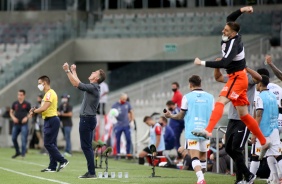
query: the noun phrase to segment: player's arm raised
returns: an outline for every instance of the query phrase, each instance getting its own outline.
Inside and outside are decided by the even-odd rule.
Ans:
[[[71,83],[74,87],[78,87],[78,86],[80,82],[80,81],[77,76],[75,70],[76,69],[70,68],[72,69],[72,73],[69,69],[69,67],[68,63],[64,63],[63,68],[65,72],[66,72],[69,79]]]
[[[252,76],[254,83],[257,83],[261,81],[262,79],[261,75],[255,71],[251,69],[248,67],[246,67],[246,71]]]
[[[274,73],[276,77],[280,79],[282,82],[282,72],[273,64],[272,59],[270,55],[266,55],[265,58],[266,63],[268,64]]]

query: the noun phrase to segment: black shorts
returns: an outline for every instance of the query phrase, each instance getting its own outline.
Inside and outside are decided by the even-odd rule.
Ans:
[[[152,154],[152,153],[149,148],[150,147],[146,147],[142,150],[144,151],[148,153],[148,154]],[[157,156],[162,156],[163,154],[162,150],[161,152],[160,150],[158,153],[157,151]]]

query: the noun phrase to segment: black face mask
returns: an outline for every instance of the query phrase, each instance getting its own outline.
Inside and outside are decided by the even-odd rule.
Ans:
[[[173,111],[173,108],[168,108],[169,111]]]
[[[175,88],[173,88],[172,91],[175,92],[178,90]]]

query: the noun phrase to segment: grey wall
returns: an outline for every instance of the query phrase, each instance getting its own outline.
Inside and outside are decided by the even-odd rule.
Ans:
[[[196,57],[204,58],[216,54],[220,49],[221,33],[219,33],[218,36],[198,37],[188,37],[166,38],[134,38],[112,39],[76,39],[74,43],[75,55],[75,60],[78,61],[92,62],[93,61],[113,61],[129,61],[152,60],[184,60],[193,59]],[[166,52],[164,48],[165,44],[174,44],[177,46],[177,50],[174,52]],[[245,42],[253,39],[258,36],[250,35],[244,35],[243,40]]]
[[[77,72],[78,76],[82,82],[88,83],[89,82],[88,77],[90,76],[91,72],[95,71],[99,69],[103,69],[107,74],[108,68],[107,63],[103,62],[81,62],[77,61],[76,63],[77,67]]]

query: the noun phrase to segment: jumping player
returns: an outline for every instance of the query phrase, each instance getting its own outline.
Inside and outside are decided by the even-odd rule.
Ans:
[[[245,180],[248,181],[248,178],[252,178],[252,172],[248,169],[244,162],[244,157],[243,153],[245,144],[249,136],[249,131],[244,123],[239,118],[236,108],[232,104],[229,106],[228,117],[229,120],[226,133],[225,149],[229,156],[234,160],[236,167],[236,179],[235,184],[244,184],[243,177],[244,175]],[[260,74],[253,70],[247,67],[246,70],[248,73],[248,88],[247,92],[248,98],[252,103],[254,100],[256,83],[258,83],[262,79]],[[228,77],[223,75],[217,67],[214,71],[214,76],[216,81],[225,83],[228,79]],[[249,104],[248,110],[251,115],[253,112],[253,104]]]
[[[269,148],[270,144],[265,138],[262,133],[257,123],[253,117],[248,113],[248,107],[249,103],[247,97],[248,80],[245,68],[246,67],[245,54],[243,44],[241,41],[241,37],[238,33],[240,29],[240,25],[234,21],[243,13],[252,13],[254,9],[250,6],[246,6],[230,14],[227,18],[227,22],[222,32],[222,41],[221,43],[223,56],[221,61],[202,61],[198,58],[195,58],[194,64],[214,68],[225,68],[229,78],[226,84],[223,88],[216,103],[213,111],[208,125],[205,129],[201,130],[193,131],[192,133],[197,136],[201,136],[206,138],[211,136],[214,128],[217,123],[223,115],[224,106],[231,101],[236,108],[241,120],[245,123],[248,128],[259,140],[262,146],[262,150],[261,155],[265,154],[266,150]],[[254,174],[251,180],[255,178]]]

